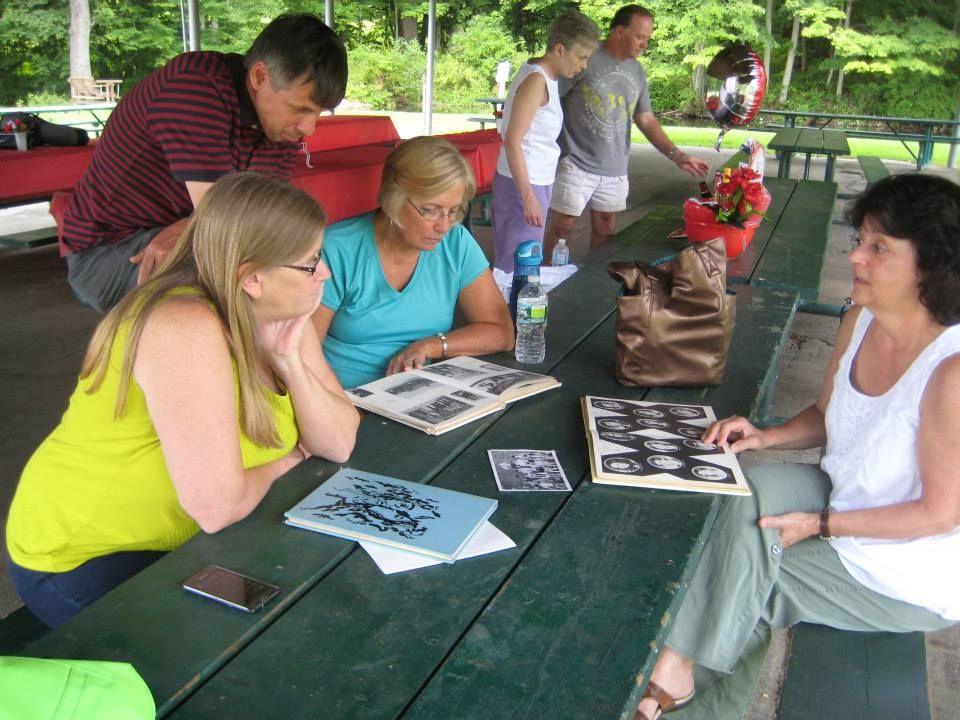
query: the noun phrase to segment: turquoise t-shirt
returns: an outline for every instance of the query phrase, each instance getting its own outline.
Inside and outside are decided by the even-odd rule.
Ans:
[[[411,342],[452,329],[454,311],[460,292],[489,268],[489,263],[473,236],[460,225],[453,226],[433,251],[422,251],[412,277],[401,293],[395,290],[386,280],[375,245],[372,213],[335,223],[326,230],[321,253],[333,276],[325,282],[322,303],[335,313],[323,345],[326,358],[344,387],[353,387],[384,377],[390,359]]]

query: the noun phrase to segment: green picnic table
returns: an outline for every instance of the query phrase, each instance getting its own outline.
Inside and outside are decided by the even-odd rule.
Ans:
[[[824,177],[824,181],[833,182],[835,158],[851,154],[846,135],[842,130],[826,130],[818,128],[791,128],[780,129],[769,142],[767,147],[778,152],[780,160],[778,170],[778,178],[789,178],[791,162],[793,153],[801,153],[805,155],[803,179],[808,179],[811,159],[811,155],[825,155],[827,159]]]
[[[350,467],[497,498],[500,505],[490,520],[518,544],[515,549],[396,575],[383,575],[355,543],[283,525],[282,514],[339,468],[313,458],[277,482],[251,517],[214,535],[198,535],[24,651],[30,656],[131,661],[153,692],[161,718],[219,718],[229,714],[265,718],[622,718],[630,720],[679,602],[709,535],[719,500],[714,496],[592,484],[579,399],[585,394],[712,405],[718,414],[760,415],[799,296],[795,288],[746,283],[736,288],[737,320],[724,383],[711,388],[623,388],[613,380],[616,284],[605,273],[608,260],[655,259],[680,247],[664,238],[677,222],[656,211],[594,252],[574,276],[551,292],[546,361],[538,366],[519,366],[507,355],[491,356],[493,362],[556,375],[563,387],[510,405],[508,409],[435,438],[376,416],[364,418]],[[487,449],[555,449],[574,492],[499,493],[492,478]],[[217,563],[280,586],[281,595],[256,614],[244,614],[182,591],[181,581],[207,563]],[[805,183],[775,181],[771,247],[776,247],[776,229]]]

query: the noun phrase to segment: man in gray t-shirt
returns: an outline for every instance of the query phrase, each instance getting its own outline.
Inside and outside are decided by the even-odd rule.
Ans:
[[[646,49],[653,30],[652,13],[637,5],[628,5],[619,9],[613,18],[608,36],[590,59],[586,70],[570,82],[560,82],[564,121],[559,141],[563,153],[557,172],[544,242],[544,257],[550,257],[557,238],[568,236],[577,219],[589,204],[591,212],[591,248],[601,244],[615,231],[615,213],[625,208],[628,188],[627,171],[633,121],[655,148],[668,157],[681,169],[695,177],[704,177],[709,169],[709,163],[680,151],[664,133],[652,111],[645,72],[636,58]]]

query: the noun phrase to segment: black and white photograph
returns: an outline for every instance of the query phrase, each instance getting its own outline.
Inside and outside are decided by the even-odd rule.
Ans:
[[[500,491],[572,491],[554,450],[539,450],[517,449],[515,450],[489,450],[488,454],[496,483]]]
[[[456,390],[450,393],[453,396],[469,401],[475,402],[482,399],[481,396],[475,394],[465,390]]]
[[[386,392],[397,396],[413,394],[424,389],[435,386],[435,382],[427,378],[415,376],[406,379],[394,386],[386,388]]]
[[[363,398],[364,397],[368,397],[374,394],[374,393],[361,387],[354,387],[356,388],[351,388],[345,391],[357,397]]]
[[[445,377],[465,380],[485,374],[477,370],[450,363],[441,363],[427,366],[422,368],[423,372],[427,372]]]
[[[426,403],[407,410],[406,414],[425,422],[434,424],[442,422],[454,417],[463,412],[472,408],[471,405],[460,400],[445,396],[440,396]]]
[[[475,382],[470,385],[493,395],[499,396],[507,390],[519,383],[535,378],[535,375],[522,371],[518,371],[484,378]]]

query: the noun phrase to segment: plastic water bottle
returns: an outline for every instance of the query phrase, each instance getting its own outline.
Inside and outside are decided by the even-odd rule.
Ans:
[[[559,238],[552,254],[552,266],[562,266],[568,264],[570,255],[569,249],[564,238]]]
[[[516,361],[523,363],[542,363],[545,357],[545,331],[547,323],[548,299],[540,283],[539,268],[528,275],[528,281],[519,294],[517,302],[517,314],[516,318],[517,332],[515,351]]]
[[[516,326],[517,314],[517,299],[520,292],[526,285],[530,274],[536,274],[539,278],[539,269],[542,262],[542,251],[539,241],[529,240],[520,243],[514,251],[514,268],[509,305],[512,318]]]

